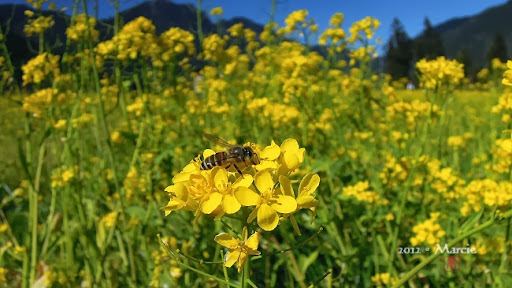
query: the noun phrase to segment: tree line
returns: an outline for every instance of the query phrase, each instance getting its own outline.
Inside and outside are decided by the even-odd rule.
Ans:
[[[425,18],[423,32],[415,39],[411,39],[399,19],[394,18],[391,27],[391,35],[385,47],[386,55],[385,70],[393,79],[397,80],[404,77],[413,80],[415,79],[415,63],[421,59],[425,58],[431,60],[441,56],[446,56],[441,35],[431,24],[428,18]],[[494,37],[493,41],[485,54],[488,68],[492,70],[491,60],[497,58],[504,62],[508,61],[507,47],[503,35],[497,33]],[[475,79],[477,74],[483,67],[472,63],[471,58],[467,49],[463,48],[457,54],[456,59],[458,62],[464,64],[465,76],[471,79]]]

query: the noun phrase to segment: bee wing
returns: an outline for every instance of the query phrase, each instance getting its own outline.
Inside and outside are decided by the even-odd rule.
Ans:
[[[227,148],[231,148],[235,146],[222,139],[216,136],[206,133],[204,133],[204,137],[211,142]]]

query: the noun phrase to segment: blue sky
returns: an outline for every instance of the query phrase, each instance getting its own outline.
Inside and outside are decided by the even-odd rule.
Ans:
[[[334,12],[342,12],[345,16],[343,28],[348,29],[350,24],[367,16],[375,17],[381,21],[382,25],[376,33],[376,37],[381,37],[384,43],[390,37],[390,28],[393,18],[397,17],[404,25],[409,36],[413,37],[418,35],[423,30],[423,21],[427,16],[434,25],[454,17],[461,17],[476,14],[490,7],[505,3],[507,0],[467,0],[463,1],[441,0],[425,0],[421,1],[413,0],[313,0],[278,0],[276,15],[276,20],[282,27],[284,18],[292,11],[302,9],[308,9],[310,16],[314,18],[321,31],[327,27],[330,18]],[[228,19],[237,16],[243,16],[263,24],[269,20],[272,0],[202,0],[203,10],[208,11],[212,8],[220,6],[224,9],[224,18]],[[113,12],[112,6],[108,0],[98,0],[100,7],[100,18],[111,16]],[[123,8],[134,6],[146,0],[120,0]],[[72,7],[73,0],[53,0],[60,7]],[[191,3],[196,4],[198,0],[171,0],[176,3]],[[24,3],[24,0],[0,0],[0,3]],[[95,0],[87,0],[91,8]]]

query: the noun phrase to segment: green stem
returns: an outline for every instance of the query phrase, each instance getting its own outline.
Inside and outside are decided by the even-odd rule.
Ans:
[[[29,283],[34,283],[37,267],[37,232],[38,224],[37,226],[38,204],[38,196],[41,172],[46,148],[44,140],[40,147],[38,161],[38,165],[36,171],[36,176],[35,180],[34,187],[30,189],[31,193],[32,204],[31,215],[31,227],[32,231],[31,236],[31,254],[30,275],[30,279]]]
[[[197,273],[206,277],[209,279],[210,278],[215,280],[228,286],[233,287],[239,288],[240,286],[230,282],[223,279],[210,274],[197,269],[190,266],[181,262],[177,257],[174,252],[173,253],[167,245],[167,244],[163,242],[159,234],[157,236],[159,240],[160,244],[173,259],[177,261],[179,266]]]

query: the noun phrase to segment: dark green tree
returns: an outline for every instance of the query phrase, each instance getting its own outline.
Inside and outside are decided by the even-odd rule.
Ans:
[[[499,58],[501,62],[505,62],[508,60],[508,56],[506,43],[504,38],[502,34],[498,33],[496,33],[493,41],[486,53],[486,58],[490,67],[491,60],[495,58]]]
[[[458,62],[463,64],[464,66],[464,70],[465,76],[471,79],[473,79],[474,78],[472,74],[473,69],[472,68],[471,58],[467,49],[466,48],[462,48],[457,54],[456,59]]]
[[[417,61],[423,58],[430,60],[434,59],[439,56],[445,56],[441,34],[432,27],[431,23],[427,17],[424,22],[425,27],[421,35],[416,39],[414,44],[415,48],[415,57]]]
[[[395,18],[391,26],[392,34],[386,45],[386,73],[390,74],[394,80],[404,77],[409,77],[411,72],[411,66],[413,57],[412,42],[399,19]]]

